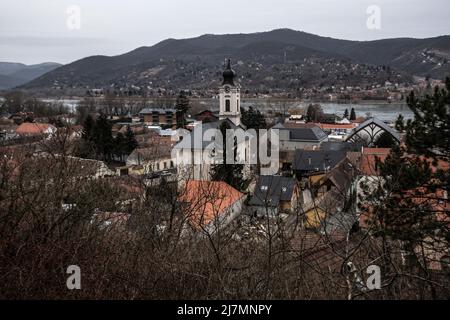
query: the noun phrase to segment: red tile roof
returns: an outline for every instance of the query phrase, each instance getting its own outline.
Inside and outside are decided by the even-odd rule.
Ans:
[[[22,123],[16,130],[16,134],[34,135],[44,134],[49,128],[53,127],[52,125],[44,123]]]
[[[317,126],[324,130],[329,129],[353,129],[358,126],[354,123],[350,124],[330,124],[320,123],[316,123]]]
[[[245,195],[226,183],[221,181],[207,181],[189,180],[186,184],[184,193],[179,198],[180,201],[187,204],[186,210],[190,223],[196,228],[201,228],[206,226],[221,215],[225,213],[225,211]]]
[[[364,148],[362,153],[361,160],[360,169],[363,174],[370,176],[380,174],[376,164],[376,159],[378,159],[382,162],[384,162],[386,158],[389,154],[391,149],[389,148]]]

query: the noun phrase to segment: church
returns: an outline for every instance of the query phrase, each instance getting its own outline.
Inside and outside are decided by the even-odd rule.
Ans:
[[[211,180],[210,172],[212,165],[219,163],[217,150],[221,148],[218,144],[219,139],[217,135],[221,133],[220,129],[223,122],[227,122],[229,128],[234,130],[234,132],[243,132],[247,129],[241,122],[241,103],[240,86],[235,83],[236,74],[231,65],[231,61],[228,59],[223,75],[223,81],[219,91],[219,102],[220,108],[218,121],[205,123],[200,123],[196,125],[189,135],[185,136],[172,150],[172,157],[177,165],[179,182],[183,183],[188,180]],[[249,175],[250,168],[249,161],[251,137],[247,139],[235,140],[235,161],[244,164],[244,177]],[[221,153],[219,158],[222,159]]]

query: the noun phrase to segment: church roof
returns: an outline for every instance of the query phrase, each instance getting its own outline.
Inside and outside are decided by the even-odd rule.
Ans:
[[[234,70],[231,67],[231,61],[232,60],[228,59],[226,68],[225,69],[223,72],[223,81],[222,85],[226,85],[227,84],[232,86],[236,85],[234,83],[234,78],[236,74]]]

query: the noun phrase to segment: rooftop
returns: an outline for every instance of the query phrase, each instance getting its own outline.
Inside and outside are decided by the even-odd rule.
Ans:
[[[347,156],[345,151],[321,150],[296,150],[294,159],[293,168],[295,170],[302,171],[319,172],[328,171],[332,169]]]
[[[235,189],[226,183],[221,181],[207,181],[191,180],[186,183],[183,194],[179,197],[179,201],[186,204],[185,213],[187,215],[190,222],[195,228],[202,228],[207,226],[217,218],[225,213],[226,210],[239,200],[244,197],[244,194]]]
[[[249,204],[253,206],[266,206],[277,207],[281,201],[290,201],[293,195],[296,183],[296,179],[291,177],[273,176],[260,176],[256,185],[254,194],[250,200]]]

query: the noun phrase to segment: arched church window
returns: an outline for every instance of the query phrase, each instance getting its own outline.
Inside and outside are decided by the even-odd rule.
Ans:
[[[231,104],[229,99],[226,99],[225,102],[225,106],[226,112],[230,112]]]

